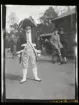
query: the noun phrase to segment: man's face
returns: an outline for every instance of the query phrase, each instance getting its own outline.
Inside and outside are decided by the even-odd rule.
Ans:
[[[30,27],[26,27],[25,31],[27,32],[25,33],[31,33],[31,28]]]
[[[57,30],[53,33],[56,34],[58,33],[58,30]]]

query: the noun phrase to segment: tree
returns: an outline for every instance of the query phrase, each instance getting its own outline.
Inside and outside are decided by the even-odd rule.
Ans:
[[[8,18],[9,18],[9,21],[12,26],[14,23],[18,23],[18,19],[15,13],[13,12],[11,12],[11,13]]]
[[[15,13],[11,12],[11,13],[8,18],[9,18],[10,28],[10,32],[11,34],[15,34],[15,32],[19,30],[18,21],[18,19]]]
[[[58,15],[59,16],[66,12],[71,11],[71,9],[75,8],[75,6],[53,6],[53,7],[55,11]]]
[[[9,26],[11,27],[13,31],[18,31],[19,29],[19,25],[16,23],[15,23],[12,25]]]
[[[53,19],[57,17],[58,16],[53,7],[49,7],[45,12],[42,17],[40,17],[41,24],[42,23],[47,24],[45,23],[49,24],[51,21],[51,19]]]

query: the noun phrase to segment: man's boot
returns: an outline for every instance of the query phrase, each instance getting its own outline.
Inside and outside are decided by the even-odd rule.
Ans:
[[[41,82],[41,80],[42,79],[38,78],[37,73],[37,68],[35,68],[37,67],[33,68],[33,72],[35,80]]]
[[[22,83],[26,81],[27,72],[27,69],[23,69],[23,79],[19,82]]]

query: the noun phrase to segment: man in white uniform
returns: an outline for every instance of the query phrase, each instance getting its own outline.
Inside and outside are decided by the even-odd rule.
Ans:
[[[35,80],[37,81],[41,81],[40,77],[39,79],[37,75],[37,71],[36,58],[36,54],[37,54],[34,47],[33,46],[31,40],[31,26],[30,28],[29,26],[25,28],[25,31],[27,43],[26,42],[24,49],[22,53],[22,62],[23,72],[22,70],[23,74],[23,77],[21,81],[19,82],[22,83],[26,81],[27,72],[28,66],[28,65],[29,57],[32,65],[32,68]],[[23,46],[24,46],[24,45],[20,45]]]

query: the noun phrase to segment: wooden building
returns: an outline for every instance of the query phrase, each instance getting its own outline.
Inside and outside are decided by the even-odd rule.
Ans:
[[[63,28],[64,32],[64,38],[66,42],[67,46],[66,48],[67,52],[67,56],[70,57],[75,57],[75,49],[74,51],[75,44],[76,30],[77,18],[77,14],[75,9],[71,9],[73,10],[66,12],[68,13],[65,13],[58,17],[53,20],[52,19],[52,23],[56,24],[55,25],[55,29],[56,27],[58,29]]]
[[[55,28],[59,28],[57,29],[62,28],[64,29],[64,32],[73,32],[74,31],[75,33],[76,29],[76,19],[77,21],[76,17],[77,13],[76,15],[76,11],[77,10],[73,9],[72,10],[62,14],[62,15],[52,20],[52,24],[53,22],[55,24]]]
[[[52,20],[52,24],[53,24],[56,26],[54,27],[58,29],[63,28],[64,32],[64,38],[67,44],[66,51],[67,49],[67,56],[70,57],[74,57],[74,52],[75,54],[74,47],[75,43],[76,31],[77,17],[76,18],[77,14],[75,9],[71,9],[73,10],[67,12],[56,18]],[[46,38],[51,36],[49,32],[48,34],[44,34],[40,35],[40,37],[45,38]]]

